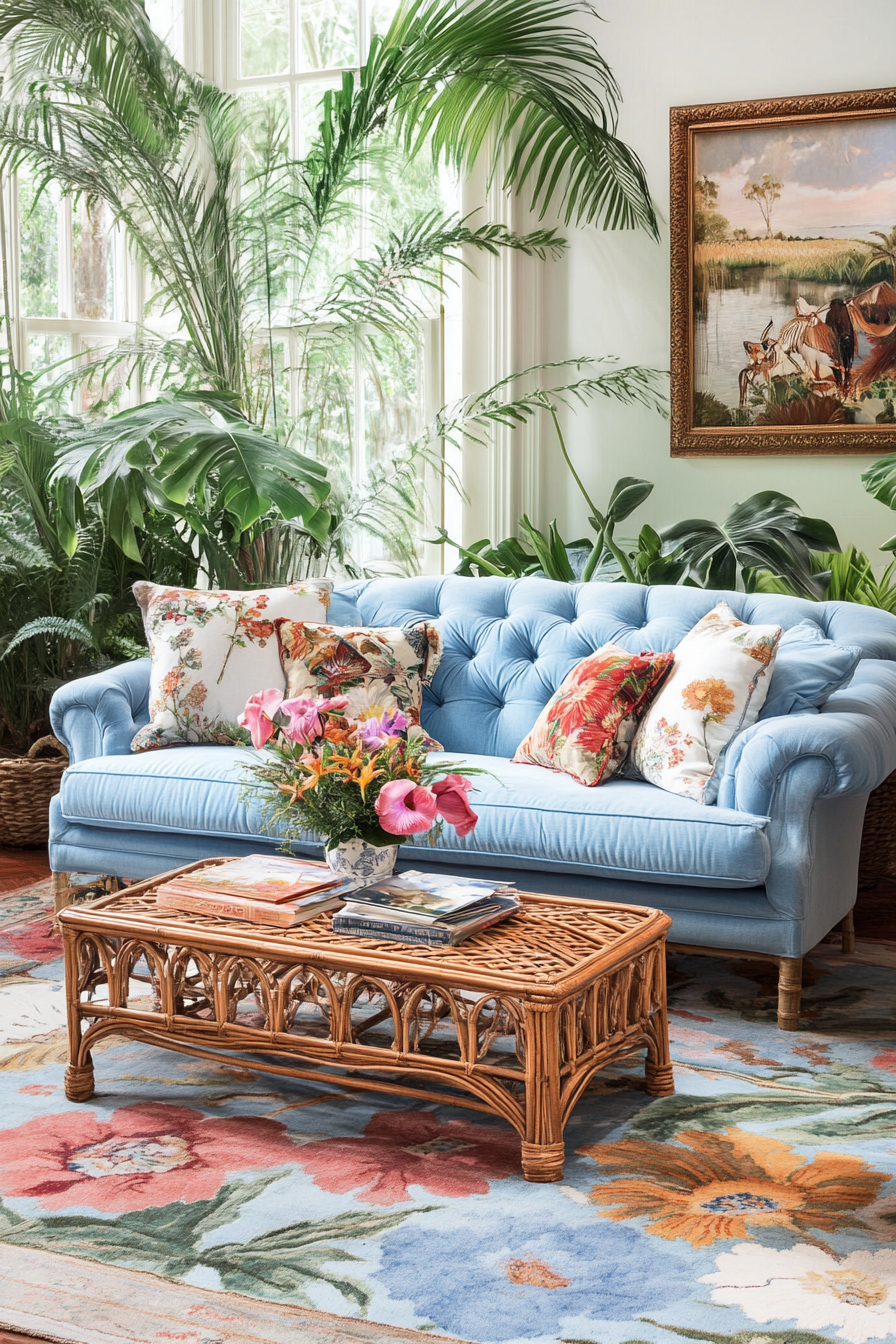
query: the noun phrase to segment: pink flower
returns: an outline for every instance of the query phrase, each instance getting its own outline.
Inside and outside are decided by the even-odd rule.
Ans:
[[[253,747],[260,749],[272,738],[276,730],[274,717],[284,698],[281,692],[274,688],[269,688],[249,698],[243,712],[238,718],[238,724],[249,729]]]
[[[394,780],[383,785],[376,802],[376,811],[384,830],[392,834],[401,835],[428,830],[435,820],[437,813],[437,801],[435,795],[427,788],[417,785],[411,780]]]
[[[457,774],[449,774],[442,780],[433,785],[432,790],[437,800],[437,809],[440,816],[454,827],[460,837],[464,837],[474,829],[478,821],[478,815],[473,812],[469,805],[466,795],[473,787],[470,781]]]
[[[54,933],[52,916],[30,923],[19,929],[11,930],[0,937],[0,952],[12,952],[29,961],[34,960],[45,963],[61,956],[63,952],[61,938]]]
[[[104,1121],[92,1112],[73,1111],[36,1118],[14,1129],[0,1132],[0,1192],[10,1197],[35,1197],[42,1208],[51,1210],[83,1205],[109,1213],[128,1212],[178,1202],[213,1198],[231,1172],[292,1165],[297,1152],[283,1123],[256,1117],[210,1118],[195,1109],[159,1103],[145,1103],[117,1109]]]
[[[284,736],[290,741],[309,745],[323,734],[323,726],[320,714],[320,701],[307,697],[299,697],[288,700],[284,700],[280,706],[280,711],[288,716],[288,722],[283,729]]]
[[[379,1112],[366,1124],[363,1137],[334,1137],[302,1145],[294,1157],[321,1189],[336,1193],[352,1193],[359,1202],[386,1206],[410,1200],[409,1186],[418,1186],[435,1195],[455,1198],[488,1193],[490,1181],[507,1179],[519,1172],[519,1137],[506,1125],[488,1125],[453,1119],[444,1122],[430,1113],[412,1112]]]

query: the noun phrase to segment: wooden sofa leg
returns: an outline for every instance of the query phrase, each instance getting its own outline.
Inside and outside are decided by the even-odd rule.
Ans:
[[[845,954],[854,954],[856,949],[854,922],[854,911],[851,909],[841,922],[840,925],[842,952]]]
[[[802,988],[802,958],[792,958],[780,957],[778,961],[779,974],[778,981],[778,998],[777,1025],[780,1030],[797,1031]]]
[[[65,907],[70,903],[70,874],[66,872],[57,872],[53,871],[52,878],[55,914]]]

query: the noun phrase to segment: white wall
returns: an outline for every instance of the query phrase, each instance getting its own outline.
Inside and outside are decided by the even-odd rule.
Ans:
[[[896,81],[896,0],[681,0],[595,0],[604,22],[593,24],[600,48],[620,82],[623,98],[619,133],[641,156],[663,222],[660,245],[637,232],[566,231],[571,244],[567,257],[544,267],[544,359],[614,353],[625,362],[669,368],[668,113],[674,105],[887,87]],[[622,530],[633,536],[644,520],[661,527],[691,515],[721,520],[732,504],[761,489],[777,489],[794,497],[806,513],[831,520],[843,542],[852,541],[872,553],[896,528],[896,516],[864,492],[859,475],[876,457],[779,457],[676,459],[670,457],[668,423],[649,413],[602,403],[568,417],[568,439],[577,466],[599,508],[619,475],[635,475],[655,482],[655,493]],[[587,532],[586,509],[561,464],[547,425],[543,432],[541,522],[557,517],[567,539]]]

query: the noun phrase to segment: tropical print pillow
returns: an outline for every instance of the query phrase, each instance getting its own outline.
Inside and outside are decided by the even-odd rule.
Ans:
[[[437,670],[443,648],[437,627],[424,621],[403,627],[338,627],[307,621],[284,619],[275,621],[289,697],[309,696],[347,696],[348,702],[344,711],[347,723],[353,726],[399,711],[407,717],[409,738],[423,737],[433,751],[442,749],[419,725],[423,685],[428,685]]]
[[[313,579],[281,588],[250,591],[208,591],[173,588],[142,581],[132,587],[141,611],[152,661],[149,704],[150,723],[134,736],[131,750],[139,752],[186,744],[231,745],[249,740],[247,732],[236,724],[249,696],[266,687],[284,688],[285,679],[280,661],[274,621],[279,618],[326,620],[332,587],[331,579]]]
[[[631,750],[631,760],[645,780],[706,805],[715,801],[718,789],[717,770],[722,754],[732,740],[756,721],[767,695],[782,630],[778,625],[749,625],[738,620],[723,601],[698,622],[676,648],[674,670],[642,720]]]
[[[568,774],[588,787],[608,781],[622,766],[641,715],[669,672],[674,654],[645,652],[635,656],[612,641],[578,662],[540,713],[532,730],[517,749],[512,761],[537,765]]]

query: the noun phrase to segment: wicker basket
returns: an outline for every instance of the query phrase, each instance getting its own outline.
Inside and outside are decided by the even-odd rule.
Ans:
[[[65,747],[53,735],[47,735],[34,743],[25,757],[0,759],[0,846],[17,848],[44,845],[48,842],[50,800],[59,790],[62,776],[69,759]]]
[[[858,890],[874,886],[883,878],[896,873],[896,771],[869,795],[865,816],[859,864]]]

